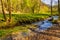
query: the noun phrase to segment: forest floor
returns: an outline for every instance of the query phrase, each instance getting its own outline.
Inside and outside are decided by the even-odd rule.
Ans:
[[[22,31],[24,32],[20,31],[17,31],[12,33],[12,39],[19,40],[17,39],[22,40],[60,40],[60,26],[56,25],[52,26],[51,28],[47,28],[49,29],[42,31],[44,32],[39,32],[33,31],[29,29],[26,30],[28,31]],[[9,36],[5,37],[5,39],[9,39],[7,37]],[[30,25],[31,28],[33,25]],[[22,34],[25,33],[26,32],[26,34]],[[35,28],[37,27],[32,27]],[[28,25],[27,24],[27,26],[28,26]],[[21,34],[21,32],[22,32],[22,33]]]
[[[36,28],[36,26],[35,25],[29,24],[28,25],[21,25],[19,24],[18,26],[14,27],[12,25],[16,23],[16,20],[20,21],[21,19],[23,23],[25,23],[26,19],[33,23],[32,20],[35,20],[34,22],[38,22],[35,19],[37,19],[38,18],[40,22],[40,18],[47,18],[49,15],[46,16],[46,15],[44,16],[42,15],[41,14],[39,15],[39,14],[34,14],[33,16],[32,14],[27,14],[27,15],[26,14],[22,16],[22,14],[21,15],[16,15],[14,14],[14,15],[12,15],[12,17],[14,21],[13,22],[11,22],[10,27],[12,27],[12,28],[8,28],[7,29],[5,28],[7,23],[6,22],[0,21],[0,27],[1,29],[0,29],[0,36],[2,36],[5,37],[8,34],[9,35],[10,33],[12,33],[13,38],[17,39],[17,40],[20,39],[19,37],[22,37],[18,35],[21,35],[20,32],[25,32],[29,34],[29,36],[25,37],[20,40],[60,40],[60,26],[57,25],[57,26],[54,26],[42,32],[34,32],[34,31],[29,30],[29,28]],[[1,18],[3,18],[1,14]],[[9,27],[9,26],[6,26]],[[31,18],[33,18],[31,19]],[[14,23],[12,24],[12,23]],[[1,28],[1,27],[3,27]],[[4,28],[2,29],[2,28]],[[8,16],[8,15],[7,15]],[[24,22],[23,22],[24,21]]]
[[[54,26],[42,32],[36,32],[38,34],[38,36],[36,35],[37,37],[39,37],[38,39],[40,40],[60,40],[60,26],[57,25],[57,26]],[[40,37],[39,37],[40,34]],[[35,33],[35,32],[34,33]]]
[[[20,30],[23,31],[27,31],[27,30],[30,26],[31,23],[36,22],[42,20],[44,19],[42,18],[46,18],[50,15],[46,14],[48,15],[44,14],[12,14],[12,20],[10,24],[9,23],[4,21],[3,14],[0,14],[0,36],[3,36],[8,34],[12,32],[15,32]],[[6,16],[8,20],[9,15],[7,13]],[[44,16],[43,17],[43,15],[44,15]],[[12,31],[12,29],[13,29],[13,30]]]

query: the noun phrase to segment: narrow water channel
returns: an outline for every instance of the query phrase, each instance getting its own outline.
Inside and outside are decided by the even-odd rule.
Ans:
[[[39,31],[46,30],[51,27],[53,26],[52,20],[51,20],[53,17],[53,20],[58,20],[58,16],[53,16],[46,19],[46,20],[34,23],[32,23],[38,26],[38,28],[36,28],[36,31]],[[52,21],[49,21],[50,20]]]

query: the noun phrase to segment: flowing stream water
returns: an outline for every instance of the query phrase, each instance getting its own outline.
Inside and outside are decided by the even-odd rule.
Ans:
[[[53,17],[53,20],[58,20],[58,16],[53,16],[46,19],[46,20],[34,23],[32,23],[38,26],[38,28],[36,28],[36,31],[41,31],[46,30],[51,27],[53,26],[52,19]],[[50,20],[52,21],[49,21]]]

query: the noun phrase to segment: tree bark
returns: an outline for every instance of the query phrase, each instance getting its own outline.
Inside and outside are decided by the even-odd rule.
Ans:
[[[5,21],[7,21],[6,15],[5,14],[4,7],[3,0],[1,0],[2,10]]]
[[[51,0],[51,17],[53,15],[52,10],[53,12],[52,8],[52,4],[53,0]]]
[[[58,11],[60,17],[60,1],[58,0]]]
[[[9,16],[9,20],[8,20],[10,23],[11,19],[11,1],[9,0],[7,0],[8,6]]]
[[[30,8],[32,9],[32,13],[34,13],[34,7]]]

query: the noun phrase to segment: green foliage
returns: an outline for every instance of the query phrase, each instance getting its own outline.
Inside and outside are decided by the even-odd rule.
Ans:
[[[23,27],[22,26],[18,26],[14,28],[13,27],[13,31],[10,27],[10,29],[1,29],[0,32],[0,37],[5,36],[12,33],[13,32],[22,31],[23,29]]]
[[[32,26],[27,26],[29,25],[25,26],[12,26],[18,21],[23,21],[21,22],[26,21],[32,21],[30,22],[35,21],[38,19],[42,20],[39,18],[46,18],[51,14],[39,14],[35,13],[37,14],[27,13],[29,14],[12,14],[12,21],[10,25],[9,26],[13,28],[5,29],[0,29],[0,35],[0,36],[4,36],[9,34],[13,32],[22,31],[23,32],[27,32],[28,28]],[[7,26],[5,25],[9,25],[5,22],[0,22],[0,28],[2,27],[6,28]],[[2,14],[1,13],[0,15],[1,17],[0,18],[4,19],[3,18]],[[8,19],[8,14],[6,14],[6,15]],[[13,30],[12,31],[12,29],[13,29]]]
[[[42,0],[10,0],[11,2],[11,6],[12,10],[11,8],[12,12],[18,13],[16,12],[25,13],[48,13],[48,11],[52,12],[50,11],[51,7],[50,6],[45,4],[42,2],[40,1]],[[7,0],[3,0],[4,5],[4,9],[7,13],[8,12],[7,5]],[[55,6],[53,6],[53,11],[57,11],[58,9],[57,5]],[[9,2],[8,1],[8,3],[9,3]],[[0,4],[0,6],[1,6],[1,5]],[[1,9],[1,8],[0,7],[0,9]]]
[[[35,13],[37,14],[28,13],[26,14],[12,14],[12,19],[16,21],[20,19],[21,20],[30,19],[30,20],[38,18],[44,17],[48,16],[47,17],[51,14],[39,14]],[[0,14],[0,18],[3,18],[3,16],[4,15]],[[10,15],[6,14],[7,18],[8,18],[8,16]]]
[[[45,19],[46,18],[50,15],[46,14],[33,14],[29,13],[31,14],[12,14],[12,19],[10,23],[2,21],[3,20],[3,16],[1,16],[2,20],[1,18],[0,25],[0,30],[2,28],[3,29],[12,28],[18,25],[24,24],[28,24],[42,20],[41,19],[41,18]],[[6,15],[8,19],[8,14],[6,14]],[[1,13],[0,15],[2,15]],[[44,16],[43,17],[43,15],[44,15]],[[8,24],[7,25],[7,23],[8,23]]]

